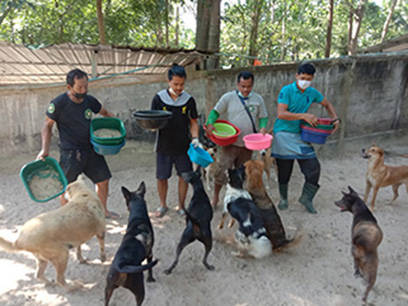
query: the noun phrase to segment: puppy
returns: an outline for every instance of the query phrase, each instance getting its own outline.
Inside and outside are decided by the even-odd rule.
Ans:
[[[401,184],[404,184],[408,193],[408,166],[405,165],[401,166],[389,166],[384,164],[384,150],[373,144],[368,150],[362,149],[362,157],[368,159],[368,168],[366,174],[366,188],[364,197],[364,201],[367,202],[371,188],[373,188],[373,195],[371,201],[371,209],[374,210],[375,201],[379,188],[391,185],[394,195],[391,204],[398,198],[398,189]]]
[[[208,197],[204,189],[201,179],[201,171],[199,167],[196,171],[193,171],[182,173],[182,178],[193,186],[193,194],[187,210],[185,210],[186,216],[186,227],[183,232],[179,243],[178,244],[176,252],[176,258],[170,267],[164,271],[166,274],[170,274],[177,264],[182,250],[189,244],[196,240],[198,240],[204,244],[205,250],[203,261],[204,266],[209,270],[214,270],[213,266],[208,264],[207,258],[212,248],[212,240],[211,221],[213,217],[213,211]]]
[[[36,277],[47,284],[51,283],[44,277],[44,272],[49,261],[55,267],[57,276],[57,283],[67,289],[75,289],[66,283],[64,274],[67,266],[70,248],[77,247],[77,257],[80,262],[85,262],[81,254],[80,245],[96,235],[98,239],[100,247],[100,258],[103,263],[106,257],[104,247],[105,221],[105,216],[103,207],[96,193],[88,188],[81,177],[77,180],[69,184],[66,191],[66,196],[69,201],[67,204],[55,210],[38,215],[25,223],[22,228],[16,241],[13,243],[0,238],[0,246],[9,252],[18,251],[27,251],[32,253],[37,259],[37,268]]]
[[[131,192],[123,186],[122,191],[129,213],[128,224],[125,235],[118,250],[115,255],[107,277],[107,283],[105,289],[105,306],[109,304],[110,299],[114,290],[120,286],[127,288],[135,295],[137,305],[141,305],[144,299],[145,292],[144,290],[143,271],[149,268],[148,282],[154,282],[152,271],[152,267],[157,264],[158,260],[153,260],[152,250],[154,241],[154,235],[152,226],[147,211],[144,196],[146,189],[143,181],[135,192]],[[140,265],[147,258],[148,265]]]
[[[214,186],[214,179],[216,167],[217,159],[216,155],[217,151],[217,147],[211,147],[205,150],[210,154],[210,156],[213,158],[214,162],[209,165],[205,168],[202,168],[203,172],[203,178],[205,179],[207,191],[209,192],[212,191],[212,187]]]
[[[335,203],[342,211],[349,211],[353,214],[352,233],[352,247],[351,251],[354,258],[354,262],[355,276],[360,276],[368,283],[363,297],[363,301],[366,301],[369,292],[372,288],[376,280],[378,264],[379,263],[377,249],[382,240],[383,236],[382,230],[378,225],[376,220],[363,201],[359,197],[357,193],[349,186],[349,193],[343,193],[343,198]]]
[[[267,235],[273,246],[273,250],[279,250],[294,241],[294,239],[288,240],[280,217],[272,200],[267,193],[262,178],[264,167],[264,162],[257,160],[250,160],[244,163],[245,171],[245,186],[257,206],[260,209],[262,218]]]
[[[249,193],[243,189],[243,184],[245,172],[244,167],[237,168],[239,169],[228,170],[229,181],[224,199],[224,210],[221,221],[219,225],[219,229],[223,228],[224,222],[227,212],[239,223],[239,227],[235,235],[236,240],[238,244],[239,252],[234,255],[243,256],[241,257],[248,255],[257,258],[261,258],[271,254],[271,244],[269,239],[268,239],[261,212],[252,199]],[[229,226],[233,225],[232,221]]]

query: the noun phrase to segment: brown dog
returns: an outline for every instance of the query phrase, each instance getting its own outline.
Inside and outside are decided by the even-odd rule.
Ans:
[[[217,155],[216,157],[217,152],[217,148],[215,147],[211,147],[206,149],[206,150],[210,155],[213,158],[214,162],[209,165],[205,168],[202,168],[203,172],[203,177],[205,181],[206,185],[207,191],[212,191],[212,187],[214,186],[214,179],[216,167],[217,159]]]
[[[84,262],[81,253],[80,245],[96,235],[99,241],[100,247],[100,258],[103,262],[106,257],[104,249],[105,217],[103,207],[96,193],[88,188],[82,180],[81,178],[67,186],[66,195],[69,200],[67,204],[55,210],[40,215],[29,220],[23,226],[16,241],[12,243],[0,237],[0,246],[8,252],[23,251],[31,252],[37,258],[37,270],[36,277],[49,285],[49,281],[44,277],[44,272],[49,261],[55,267],[57,274],[57,283],[67,289],[74,289],[66,283],[64,274],[67,266],[70,248],[77,247],[77,257],[80,262]]]
[[[391,185],[394,195],[391,203],[397,199],[398,195],[398,189],[401,184],[405,184],[406,189],[408,193],[408,166],[389,166],[384,164],[384,150],[374,144],[367,151],[363,148],[362,152],[363,158],[368,159],[368,167],[366,175],[366,187],[364,201],[367,202],[371,188],[373,188],[373,194],[371,202],[371,209],[374,210],[375,201],[379,188]]]
[[[259,153],[259,160],[261,160],[264,164],[264,171],[268,180],[269,187],[272,187],[272,185],[271,170],[273,166],[273,169],[275,174],[277,177],[278,172],[276,160],[275,158],[271,156],[271,148],[269,148],[265,150],[261,150]]]
[[[292,239],[290,240],[286,239],[286,234],[280,217],[272,200],[266,192],[262,177],[264,169],[264,162],[257,160],[250,160],[244,163],[245,171],[245,188],[247,189],[255,203],[261,211],[262,216],[267,235],[273,246],[273,250],[278,250],[288,246],[291,243],[296,241]],[[299,237],[296,242],[301,238]]]
[[[349,211],[353,214],[352,235],[352,254],[354,258],[354,262],[355,276],[361,276],[367,283],[366,291],[363,297],[363,301],[366,301],[369,292],[375,284],[378,266],[378,256],[377,249],[383,238],[383,234],[375,218],[365,204],[359,197],[357,193],[349,186],[349,193],[343,193],[343,198],[335,203],[343,211]]]

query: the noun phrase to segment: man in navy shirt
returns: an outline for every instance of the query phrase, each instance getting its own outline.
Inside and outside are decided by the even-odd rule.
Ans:
[[[69,183],[75,181],[80,173],[83,173],[90,178],[95,185],[96,191],[105,209],[105,214],[107,218],[119,218],[118,214],[108,211],[107,206],[107,200],[109,188],[109,181],[111,174],[107,164],[103,156],[98,154],[94,151],[90,141],[90,124],[93,113],[98,113],[105,117],[113,117],[114,115],[106,110],[96,98],[87,94],[88,86],[88,77],[86,73],[78,69],[74,69],[67,74],[67,92],[60,95],[50,102],[46,114],[46,119],[41,132],[42,140],[42,148],[36,159],[41,159],[49,155],[49,151],[52,133],[52,127],[56,122],[59,134],[60,162],[61,167],[65,174]],[[67,201],[63,194],[60,199],[63,206]]]

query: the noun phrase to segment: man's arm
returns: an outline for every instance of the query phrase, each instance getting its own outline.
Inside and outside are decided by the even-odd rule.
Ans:
[[[190,119],[190,131],[192,138],[197,138],[198,140],[199,134],[199,127],[197,119]]]
[[[43,159],[47,156],[49,155],[49,151],[52,133],[52,128],[55,122],[55,121],[51,119],[48,117],[46,117],[42,130],[41,129],[42,148],[38,155],[37,154],[37,159]]]
[[[303,120],[309,123],[310,125],[315,126],[317,125],[317,120],[318,120],[317,116],[314,115],[309,113],[293,113],[288,111],[288,105],[279,102],[277,110],[277,115],[279,119],[288,120],[292,121],[293,120]]]
[[[331,102],[329,102],[325,97],[324,99],[321,103],[322,107],[323,105],[327,111],[328,115],[333,119],[338,119],[337,115],[335,110],[334,107]],[[339,125],[340,121],[338,120],[337,121],[333,123],[335,127],[332,133],[334,133],[339,127]]]
[[[116,116],[112,113],[108,111],[103,107],[102,106],[99,112],[99,114],[105,117],[114,117]]]

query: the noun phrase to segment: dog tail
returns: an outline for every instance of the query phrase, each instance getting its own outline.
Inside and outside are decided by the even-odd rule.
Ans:
[[[20,250],[15,246],[15,244],[11,242],[0,237],[0,248],[4,249],[7,252],[15,252]]]
[[[157,264],[159,260],[157,259],[153,261],[152,262],[145,265],[131,266],[133,265],[118,266],[120,265],[115,264],[114,267],[118,272],[123,273],[140,273],[144,271],[145,270],[150,269]]]

